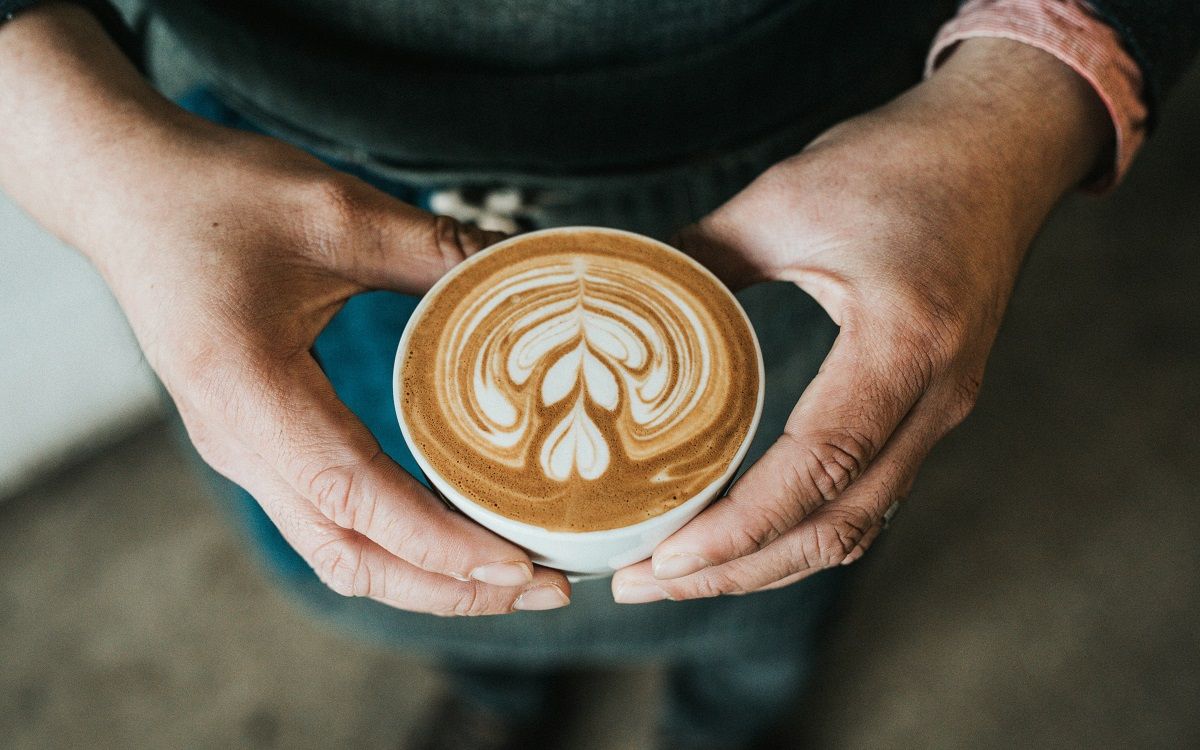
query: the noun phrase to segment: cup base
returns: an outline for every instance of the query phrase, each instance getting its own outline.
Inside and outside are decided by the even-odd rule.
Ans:
[[[573,584],[583,581],[593,580],[606,578],[610,578],[615,571],[607,571],[609,572],[593,573],[574,573],[564,571],[568,581]]]

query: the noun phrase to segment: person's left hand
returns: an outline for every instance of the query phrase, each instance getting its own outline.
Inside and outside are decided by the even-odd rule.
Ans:
[[[772,168],[724,206],[680,234],[679,244],[736,288],[767,279],[792,281],[814,297],[841,328],[835,345],[789,418],[783,435],[721,499],[657,548],[651,559],[617,572],[612,583],[615,600],[628,604],[742,593],[788,585],[821,569],[858,560],[878,535],[890,507],[906,495],[930,447],[969,413],[1025,250],[1051,206],[1095,165],[1111,130],[1097,96],[1080,77],[1049,55],[1016,42],[972,39],[928,81],[884,108],[834,127],[799,155]]]

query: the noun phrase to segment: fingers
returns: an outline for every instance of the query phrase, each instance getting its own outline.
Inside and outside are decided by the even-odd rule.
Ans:
[[[677,578],[711,566],[718,566],[764,548],[822,506],[837,499],[864,472],[919,397],[923,385],[916,378],[892,371],[877,359],[869,359],[860,353],[862,346],[852,333],[842,333],[819,373],[803,395],[789,419],[784,435],[731,488],[728,494],[655,549],[652,562],[657,576],[664,579]]]
[[[786,587],[796,583],[820,571],[814,570],[804,570],[792,574],[771,584],[766,585],[758,588],[743,592],[735,592],[739,595],[746,593],[753,593],[763,591],[773,590]]]
[[[482,230],[473,224],[467,224],[446,216],[432,214],[398,202],[380,215],[378,228],[379,246],[376,252],[368,252],[361,260],[361,277],[369,286],[414,291],[407,286],[416,282],[418,291],[424,291],[465,258],[507,237],[502,233]]]
[[[314,220],[322,224],[315,232],[326,239],[320,244],[329,264],[348,279],[369,288],[385,288],[414,294],[423,293],[451,268],[468,256],[505,237],[503,233],[485,231],[445,216],[438,216],[404,203],[351,176],[339,173],[321,183],[317,190],[317,203],[320,207]]]
[[[849,565],[861,558],[874,542],[884,528],[884,523],[878,523],[869,530],[845,559],[840,563],[843,565]]]
[[[387,552],[420,569],[462,580],[472,579],[500,586],[522,586],[533,580],[534,568],[526,552],[449,509],[384,454],[371,434],[337,398],[328,381],[309,354],[303,353],[251,380],[243,373],[230,381],[227,394],[222,394],[227,428],[313,508],[338,527],[356,532]],[[244,483],[248,477],[234,477]]]
[[[252,492],[286,539],[311,566],[325,584],[341,595],[368,597],[405,610],[447,615],[471,616],[508,613],[519,610],[545,610],[569,604],[570,584],[560,572],[537,567],[529,581],[515,586],[496,586],[473,581],[461,581],[426,571],[399,559],[360,534],[334,524],[293,493],[281,479],[272,476],[268,467],[261,467],[256,476]]]
[[[884,523],[876,523],[866,534],[840,564],[845,565],[852,564],[862,557],[884,528]],[[773,583],[743,592],[733,592],[739,594],[772,590],[787,587],[816,573],[823,569],[808,568],[791,574]]]
[[[614,576],[613,589],[616,600],[623,603],[637,603],[666,599],[680,600],[754,591],[789,585],[823,569],[857,559],[877,536],[884,514],[897,497],[903,496],[912,485],[918,467],[941,430],[935,409],[922,402],[905,420],[885,448],[858,481],[835,499],[825,503],[762,549],[723,563],[703,568],[691,574],[668,579],[656,575],[655,566],[649,561],[620,571]]]

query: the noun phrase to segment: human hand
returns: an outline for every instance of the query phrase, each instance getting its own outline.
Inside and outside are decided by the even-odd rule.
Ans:
[[[0,66],[17,68],[1,94],[0,118],[14,126],[0,140],[0,177],[27,208],[89,256],[116,295],[150,363],[170,393],[199,452],[216,470],[249,490],[283,534],[331,589],[409,610],[471,616],[564,606],[571,588],[563,574],[533,566],[526,552],[449,509],[387,457],[368,431],[339,400],[309,351],[316,337],[348,297],[371,288],[421,293],[455,263],[498,237],[412,208],[280,141],[221,128],[175,110],[136,79],[86,13],[68,6],[24,14],[4,29]],[[41,83],[23,89],[23,74]]]
[[[1027,246],[1052,205],[1096,163],[1110,129],[1097,97],[1077,75],[1044,52],[1002,39],[967,41],[931,79],[886,107],[833,128],[797,156],[777,165],[708,217],[681,232],[678,243],[736,288],[767,279],[792,281],[818,300],[841,329],[833,348],[789,418],[783,435],[721,499],[657,548],[652,559],[617,572],[612,583],[616,601],[631,603],[743,593],[786,586],[824,568],[858,560],[878,535],[890,507],[909,492],[920,464],[936,441],[967,416],[975,401],[986,361]]]
[[[199,452],[213,467],[251,492],[283,534],[329,586],[340,594],[370,597],[405,609],[458,614],[496,613],[565,602],[568,585],[560,573],[533,568],[526,553],[445,506],[381,452],[375,440],[337,398],[308,350],[321,330],[350,294],[383,287],[418,294],[464,257],[494,238],[406,206],[277,142],[239,136],[203,155],[209,166],[189,170],[185,179],[154,186],[165,198],[139,216],[129,216],[119,244],[98,254],[105,275],[127,314],[147,356],[173,398]]]

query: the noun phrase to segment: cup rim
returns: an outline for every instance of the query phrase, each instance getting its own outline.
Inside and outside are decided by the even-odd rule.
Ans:
[[[464,504],[501,527],[511,526],[528,535],[582,541],[597,541],[607,538],[639,533],[662,523],[663,519],[695,504],[698,500],[711,501],[716,493],[728,484],[741,465],[757,432],[764,404],[765,384],[765,370],[760,343],[752,322],[732,291],[712,272],[692,257],[662,241],[634,232],[613,228],[583,225],[572,225],[531,231],[515,235],[490,246],[470,256],[449,270],[424,294],[408,319],[397,346],[392,375],[393,404],[405,443],[436,492],[444,496],[454,505]],[[730,300],[751,333],[758,373],[758,386],[754,414],[745,437],[726,469],[718,478],[684,502],[660,514],[633,524],[606,529],[583,531],[552,530],[512,518],[482,505],[467,497],[433,467],[413,438],[404,414],[400,374],[407,345],[428,304],[446,286],[466,268],[495,252],[530,237],[577,232],[592,232],[629,237],[652,244],[684,260],[715,283]]]

